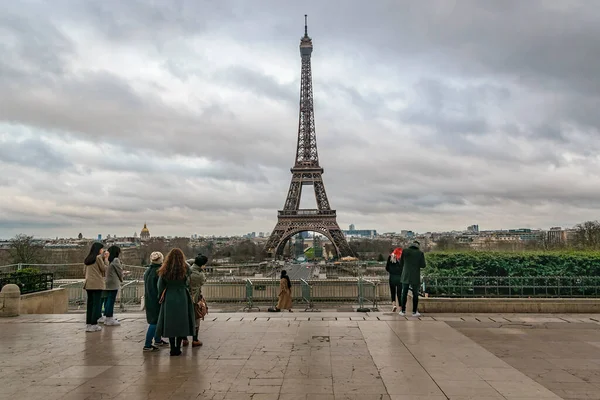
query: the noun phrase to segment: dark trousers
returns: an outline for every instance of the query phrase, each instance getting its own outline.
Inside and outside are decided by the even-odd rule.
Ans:
[[[400,298],[402,294],[402,284],[392,283],[391,280],[389,284],[390,286],[391,299],[392,303],[397,302],[397,298]]]
[[[171,354],[177,354],[181,352],[182,338],[180,337],[176,338],[170,337],[169,340],[170,346],[170,350]]]
[[[401,309],[404,313],[406,310],[406,306],[409,287],[412,292],[413,302],[413,313],[417,312],[418,306],[418,290],[415,289],[412,285],[406,284],[402,284],[401,308]]]
[[[117,293],[118,295],[118,290],[108,290],[106,291],[105,292],[105,297],[102,298],[102,303],[104,310],[104,315],[107,317],[113,317],[114,313],[114,306],[116,301]]]
[[[103,290],[87,290],[86,288],[87,296],[86,321],[86,324],[91,325],[96,325],[98,320],[101,316],[102,304],[102,300],[101,298]]]

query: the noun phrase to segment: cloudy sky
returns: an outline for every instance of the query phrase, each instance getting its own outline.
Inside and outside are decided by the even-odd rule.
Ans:
[[[39,236],[134,234],[146,220],[153,235],[234,234],[272,230],[288,189],[297,138],[300,67],[299,40],[303,33],[303,14],[309,14],[309,33],[315,46],[312,59],[317,137],[327,194],[344,230],[350,224],[382,232],[409,229],[418,231],[462,229],[477,222],[481,229],[564,226],[599,218],[600,151],[600,9],[595,1],[347,1],[203,1],[191,0],[21,1],[3,3],[0,27],[0,238],[23,232]],[[315,195],[306,190],[302,206],[313,208]]]

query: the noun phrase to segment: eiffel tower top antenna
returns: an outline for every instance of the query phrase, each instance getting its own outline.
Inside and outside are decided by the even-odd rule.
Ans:
[[[307,16],[306,14],[304,15],[305,19],[305,37],[308,37],[307,30]]]

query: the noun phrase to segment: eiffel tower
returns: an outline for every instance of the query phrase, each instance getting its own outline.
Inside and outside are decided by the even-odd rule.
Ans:
[[[336,211],[331,209],[326,193],[322,178],[323,170],[319,163],[314,120],[313,95],[311,65],[312,41],[307,32],[307,23],[305,14],[305,32],[300,42],[301,68],[300,101],[298,137],[295,165],[291,168],[292,178],[290,186],[283,210],[278,210],[278,221],[265,246],[267,253],[276,256],[282,255],[286,242],[295,234],[306,231],[317,232],[327,237],[333,245],[338,256],[349,256],[353,254],[336,220]],[[318,209],[299,209],[303,186],[313,186]]]

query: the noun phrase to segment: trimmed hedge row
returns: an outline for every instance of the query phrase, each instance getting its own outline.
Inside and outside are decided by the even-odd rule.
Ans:
[[[600,252],[526,252],[520,253],[498,252],[431,252],[426,254],[427,267],[422,273],[426,275],[451,276],[580,276],[600,276]]]

